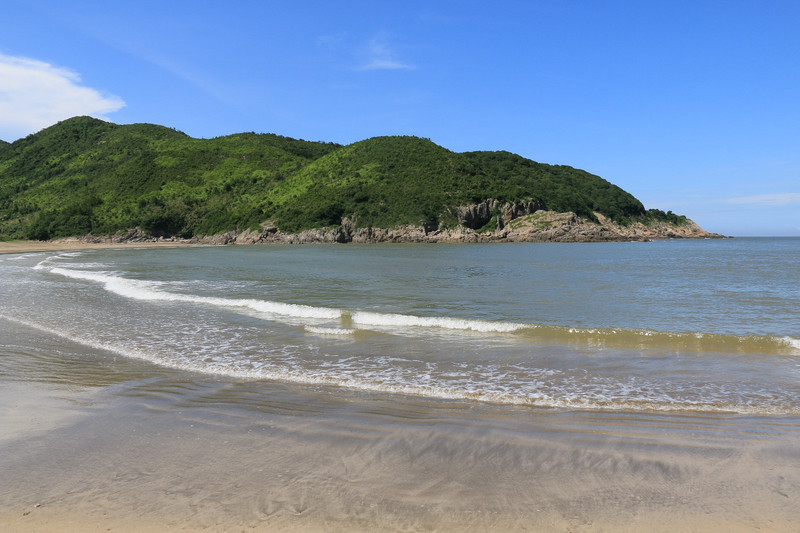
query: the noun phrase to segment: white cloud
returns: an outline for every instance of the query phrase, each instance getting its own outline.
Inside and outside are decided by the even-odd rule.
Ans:
[[[105,114],[114,112],[125,106],[125,102],[117,96],[100,94],[97,90],[79,85],[81,79],[78,73],[37,60],[0,54],[0,139],[12,141],[40,130],[62,120],[79,115],[88,115],[106,120]]]
[[[733,198],[724,200],[726,203],[739,204],[748,204],[758,206],[784,206],[796,204],[800,204],[800,193],[775,193]]]
[[[370,62],[360,67],[360,70],[370,70],[393,69],[412,69],[413,67],[402,62],[384,58],[373,58]]]
[[[390,47],[388,43],[388,37],[384,34],[380,34],[371,40],[363,50],[362,53],[366,60],[358,68],[358,70],[381,70],[414,69],[415,67],[396,58],[396,54]]]

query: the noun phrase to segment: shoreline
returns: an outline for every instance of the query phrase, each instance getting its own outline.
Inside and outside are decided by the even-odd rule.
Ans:
[[[197,235],[189,238],[157,237],[146,233],[137,227],[111,235],[87,235],[62,238],[49,241],[0,241],[0,253],[20,253],[36,251],[56,251],[73,249],[180,246],[189,245],[268,244],[329,244],[338,243],[371,244],[394,243],[540,243],[551,242],[574,243],[599,242],[638,242],[671,239],[717,239],[730,237],[706,231],[688,218],[684,224],[658,222],[647,226],[639,221],[624,227],[595,212],[598,222],[589,221],[570,212],[562,213],[538,210],[518,217],[496,217],[496,228],[488,232],[459,224],[456,228],[404,225],[392,228],[356,227],[353,221],[343,217],[340,225],[306,230],[296,233],[285,233],[269,222],[263,222],[258,230],[231,231],[213,235]]]
[[[143,248],[160,248],[184,246],[197,246],[202,244],[183,242],[125,242],[121,243],[101,242],[87,242],[76,239],[64,239],[66,240],[44,241],[0,241],[0,254],[14,254],[59,251],[88,250],[97,249],[120,249]]]
[[[791,505],[798,484],[790,433],[782,445],[774,437],[797,420],[618,412],[602,413],[524,410],[451,402],[420,402],[414,398],[359,395],[273,383],[190,380],[178,373],[167,376],[147,371],[148,378],[118,382],[114,394],[106,387],[67,392],[48,384],[24,381],[26,407],[47,406],[51,415],[30,432],[0,446],[7,460],[0,460],[0,471],[10,485],[0,491],[0,521],[11,531],[326,531],[568,531],[575,532],[795,531],[800,517]],[[205,400],[189,402],[191,390],[202,391]]]
[[[235,246],[282,244],[334,244],[336,241],[308,241],[287,243],[283,242],[221,242],[184,240],[172,241],[136,241],[126,242],[84,241],[71,238],[51,241],[0,241],[0,255],[51,252],[90,250],[115,249],[171,248],[182,247]],[[386,241],[388,242],[352,243],[355,244],[422,244],[426,242],[416,241]],[[548,241],[480,241],[476,243],[487,243],[500,244],[504,242],[542,244]],[[445,241],[437,244],[474,244],[474,242],[452,241]],[[573,242],[577,243],[582,241],[556,241],[562,243]],[[642,242],[640,241],[612,241],[616,242]],[[609,242],[607,241],[587,241],[591,242]]]
[[[132,230],[125,234],[98,236],[67,237],[48,241],[0,241],[0,254],[99,249],[119,249],[197,246],[293,244],[448,244],[493,243],[570,243],[635,242],[675,239],[709,239],[732,238],[689,228],[684,234],[665,230],[658,232],[644,231],[636,227],[631,233],[623,235],[616,232],[609,232],[607,226],[601,225],[595,227],[581,224],[577,226],[565,226],[556,230],[540,231],[525,227],[523,232],[500,234],[481,234],[467,228],[429,231],[422,227],[408,226],[391,229],[367,228],[353,232],[345,226],[308,230],[295,234],[283,234],[275,228],[267,226],[261,231],[228,232],[223,234],[188,238],[158,238],[144,234],[139,230]]]
[[[9,433],[0,442],[0,520],[9,531],[333,531],[561,531],[582,532],[797,531],[800,515],[793,503],[800,489],[798,417],[539,409],[351,391],[338,388],[207,376],[166,368],[53,338],[42,332],[2,321],[0,346],[18,346],[0,353],[0,420]]]

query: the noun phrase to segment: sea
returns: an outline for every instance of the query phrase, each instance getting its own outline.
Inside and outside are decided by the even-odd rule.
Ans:
[[[46,346],[52,372],[70,372],[56,363],[60,353],[74,353],[76,346],[92,352],[92,364],[107,368],[133,361],[203,380],[212,377],[246,384],[281,384],[345,395],[359,394],[426,402],[443,401],[535,411],[653,412],[774,416],[800,416],[800,238],[738,238],[619,243],[545,243],[209,246],[137,249],[107,249],[1,255],[0,260],[0,328],[4,330],[0,353],[39,353],[45,348],[22,345],[15,331]]]

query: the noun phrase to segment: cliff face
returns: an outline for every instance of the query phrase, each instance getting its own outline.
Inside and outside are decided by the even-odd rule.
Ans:
[[[513,203],[508,202],[501,204],[498,200],[490,199],[480,203],[457,207],[455,214],[458,223],[468,229],[479,230],[495,219],[497,226],[502,228],[507,222],[543,209],[545,205],[534,200],[520,201]]]
[[[635,222],[629,226],[620,226],[599,215],[600,223],[589,221],[571,213],[559,213],[548,211],[535,212],[512,220],[493,230],[480,232],[462,225],[455,228],[439,228],[431,230],[421,226],[403,226],[395,228],[360,228],[353,230],[351,221],[345,220],[340,227],[305,231],[298,234],[283,234],[270,227],[262,233],[255,232],[238,234],[229,242],[243,243],[272,242],[295,243],[327,242],[382,243],[386,242],[453,243],[482,242],[587,242],[642,241],[672,238],[717,238],[722,236],[707,232],[691,221],[681,225],[658,223],[650,225]]]
[[[597,221],[591,221],[570,212],[564,213],[542,210],[540,204],[534,201],[522,201],[514,203],[501,203],[496,200],[488,200],[481,203],[458,207],[454,213],[459,224],[456,228],[406,225],[393,228],[355,228],[353,221],[345,217],[339,226],[305,231],[294,234],[284,234],[274,226],[266,225],[261,232],[228,233],[221,237],[223,243],[322,243],[447,242],[451,243],[468,242],[585,242],[640,241],[674,238],[720,238],[724,236],[707,232],[690,220],[680,224],[658,221],[649,223],[635,222],[626,226],[618,224],[599,213],[594,213]]]
[[[673,238],[722,238],[722,235],[707,232],[690,220],[682,224],[655,222],[648,224],[636,222],[624,227],[595,212],[598,222],[582,218],[573,213],[560,213],[538,209],[536,202],[524,202],[499,204],[495,199],[458,208],[456,215],[460,224],[454,228],[405,225],[394,228],[356,228],[353,222],[345,217],[339,226],[307,230],[297,233],[283,233],[276,226],[265,223],[260,231],[228,232],[216,235],[194,237],[190,239],[157,238],[143,232],[138,228],[110,236],[100,237],[88,236],[78,239],[84,242],[113,243],[156,241],[208,244],[246,244],[271,243],[282,244],[332,243],[441,243],[500,242],[591,242],[642,241]]]

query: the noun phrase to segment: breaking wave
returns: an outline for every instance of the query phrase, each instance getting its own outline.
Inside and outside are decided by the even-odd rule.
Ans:
[[[100,283],[107,290],[121,296],[139,300],[194,303],[231,308],[246,308],[260,313],[300,318],[337,319],[342,315],[340,310],[327,308],[252,299],[236,299],[191,295],[171,292],[159,289],[159,284],[155,282],[134,280],[108,274],[89,271],[74,270],[55,267],[50,272],[72,278]]]
[[[339,387],[368,392],[410,395],[447,400],[473,401],[538,408],[680,412],[712,412],[760,415],[780,415],[799,414],[800,408],[789,397],[767,391],[755,395],[742,393],[736,386],[704,386],[702,391],[688,384],[661,391],[649,381],[638,378],[611,380],[601,377],[584,376],[579,380],[560,370],[487,364],[471,364],[468,373],[454,372],[429,364],[422,367],[405,367],[393,358],[387,357],[341,359],[313,367],[297,365],[296,353],[285,349],[273,359],[255,360],[233,353],[220,354],[212,358],[195,358],[189,353],[170,352],[156,344],[145,347],[97,338],[90,332],[76,333],[1,314],[0,318],[30,327],[88,347],[180,370],[245,379],[272,380],[296,384]]]
[[[351,336],[357,329],[372,329],[402,335],[424,335],[426,330],[434,329],[455,332],[487,334],[510,334],[523,341],[631,349],[655,348],[675,352],[706,352],[800,355],[800,339],[784,336],[754,335],[739,335],[693,332],[669,332],[615,328],[584,328],[554,325],[482,320],[454,317],[420,316],[408,314],[371,312],[314,306],[265,300],[193,295],[164,290],[165,283],[124,278],[111,273],[44,266],[44,261],[36,266],[69,278],[99,283],[108,291],[123,297],[148,301],[179,302],[253,311],[270,318],[283,317],[318,320],[324,323],[304,326],[308,333],[326,336]]]

